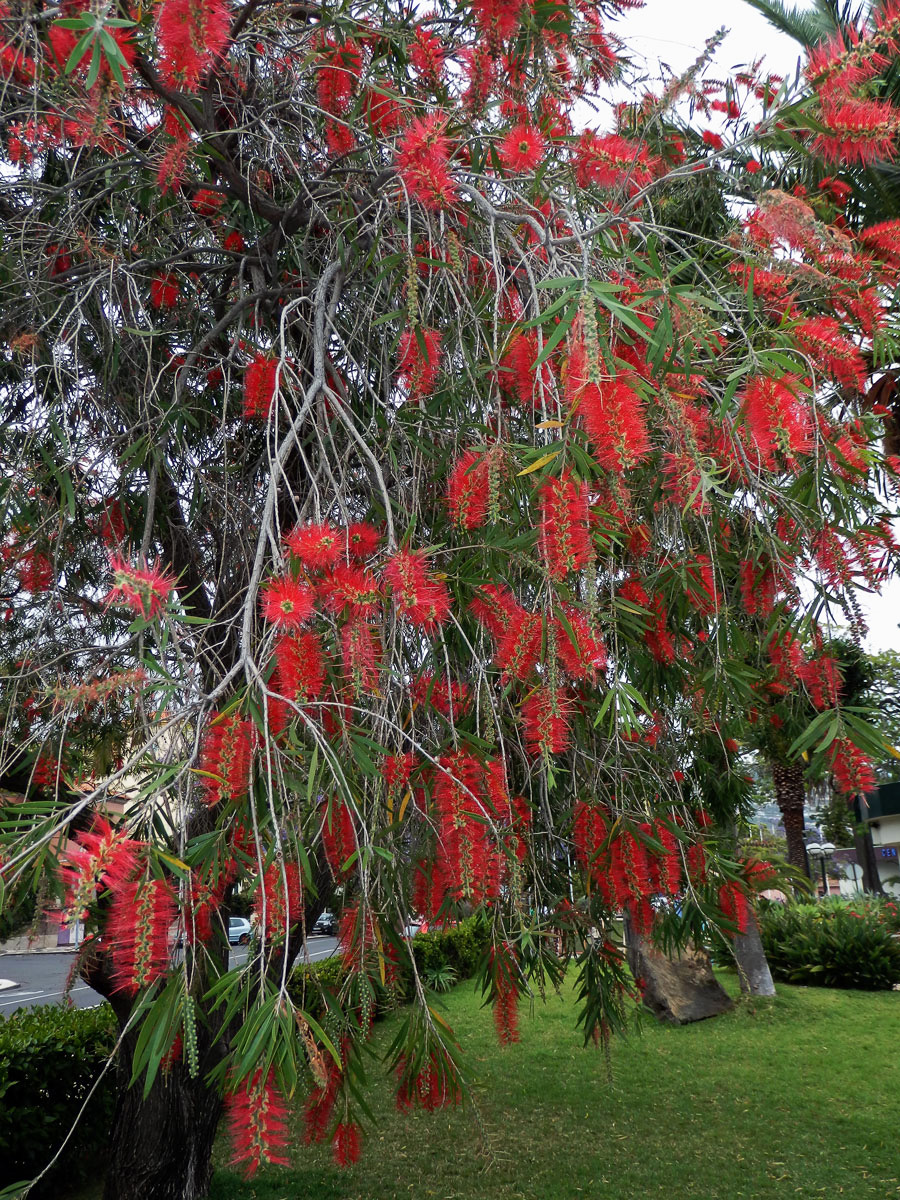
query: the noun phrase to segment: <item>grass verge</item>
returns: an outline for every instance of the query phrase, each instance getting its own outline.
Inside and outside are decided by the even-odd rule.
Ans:
[[[732,1014],[685,1028],[666,1028],[645,1020],[643,1036],[613,1045],[611,1082],[601,1052],[583,1049],[574,1027],[572,998],[568,992],[521,1018],[521,1043],[503,1050],[496,1045],[490,1011],[482,1009],[469,983],[442,999],[446,1016],[464,1047],[467,1068],[474,1081],[475,1104],[432,1114],[397,1114],[389,1082],[373,1073],[372,1104],[379,1125],[369,1130],[361,1162],[345,1172],[332,1165],[328,1147],[304,1147],[300,1119],[294,1124],[294,1167],[265,1169],[251,1182],[226,1169],[227,1147],[219,1144],[211,1200],[488,1200],[654,1200],[782,1200],[786,1197],[900,1197],[900,1056],[900,994],[780,987],[775,1001],[741,1003]],[[390,1035],[391,1021],[375,1029],[378,1043]]]

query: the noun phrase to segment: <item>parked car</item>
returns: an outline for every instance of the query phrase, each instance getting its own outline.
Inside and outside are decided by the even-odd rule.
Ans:
[[[249,942],[251,930],[251,926],[250,921],[242,917],[230,917],[228,924],[228,940],[231,945],[245,945]]]
[[[337,934],[338,924],[335,916],[330,910],[324,910],[320,915],[313,926],[312,931],[312,935],[327,936],[333,936]]]

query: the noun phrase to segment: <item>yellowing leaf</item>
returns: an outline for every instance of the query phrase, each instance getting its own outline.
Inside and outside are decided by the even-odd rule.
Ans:
[[[560,448],[543,456],[526,468],[517,473],[517,477],[526,475],[534,472],[551,462],[561,453]]]
[[[548,419],[537,424],[536,429],[552,429],[561,428],[565,425],[563,421],[556,419]]]

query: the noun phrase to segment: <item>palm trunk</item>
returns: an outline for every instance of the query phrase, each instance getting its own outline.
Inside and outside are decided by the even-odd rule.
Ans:
[[[772,996],[776,994],[774,984],[763,946],[755,913],[751,910],[748,915],[747,932],[735,936],[733,948],[742,993],[755,996]]]
[[[787,844],[787,859],[795,867],[808,876],[809,872],[803,834],[805,822],[804,811],[806,789],[802,764],[796,763],[776,763],[771,765],[777,803],[781,813]]]

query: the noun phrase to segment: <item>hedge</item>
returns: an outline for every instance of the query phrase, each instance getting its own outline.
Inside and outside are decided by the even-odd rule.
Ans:
[[[111,1006],[104,1004],[90,1010],[49,1005],[0,1017],[0,1188],[34,1177],[47,1165],[70,1128],[116,1045],[117,1027]],[[92,1177],[107,1147],[115,1103],[115,1071],[108,1070],[82,1115],[76,1132],[52,1170],[30,1196],[57,1194],[64,1180],[66,1187]]]
[[[490,944],[490,927],[482,918],[469,917],[452,926],[417,934],[411,940],[418,973],[423,975],[450,967],[459,981],[475,976]],[[347,980],[349,973],[341,956],[337,955],[314,963],[297,965],[291,975],[289,990],[292,1000],[317,1019],[326,1012],[328,995],[336,996]],[[401,970],[391,990],[381,988],[379,981],[374,982],[377,1015],[396,1006],[397,1002],[409,997],[412,981],[410,972]]]
[[[900,939],[894,935],[898,925],[895,905],[882,903],[823,901],[816,904],[771,904],[759,912],[760,933],[773,977],[795,984],[867,990],[888,990],[900,981]]]

